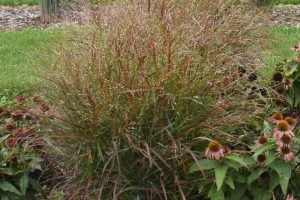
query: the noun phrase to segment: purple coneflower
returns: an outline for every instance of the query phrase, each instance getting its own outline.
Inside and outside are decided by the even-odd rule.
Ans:
[[[259,154],[257,157],[258,165],[260,166],[264,166],[265,165],[267,160],[267,156],[263,153]]]
[[[278,122],[276,127],[274,131],[274,133],[276,141],[280,141],[280,138],[284,135],[289,136],[287,137],[291,137],[295,135],[294,134],[289,128],[289,125],[287,121],[283,120],[282,120]]]
[[[256,146],[256,148],[260,147],[261,146],[265,143],[268,142],[268,138],[264,136],[259,136],[255,146]]]
[[[294,118],[290,117],[285,117],[284,120],[287,121],[290,126],[296,125],[295,124],[296,122]]]
[[[275,72],[274,73],[272,77],[273,80],[277,82],[281,82],[283,80],[283,76],[281,72],[277,71]]]
[[[291,150],[290,148],[279,148],[277,149],[278,153],[276,154],[282,155],[284,159],[285,162],[288,162],[294,159],[295,155],[294,154]]]
[[[293,86],[293,84],[291,80],[287,78],[284,78],[282,81],[282,82],[284,85],[286,90],[287,90]]]
[[[267,120],[271,121],[269,122],[276,123],[280,121],[283,120],[283,114],[282,116],[281,112],[276,112],[272,117]]]
[[[281,148],[291,148],[292,140],[292,138],[284,134],[277,142],[278,142],[278,147]]]
[[[296,200],[293,195],[288,195],[286,198],[286,200]]]
[[[224,156],[224,149],[220,144],[219,142],[215,141],[211,141],[208,146],[208,148],[206,148],[205,157],[209,158],[210,159],[214,159],[218,160],[222,157]]]

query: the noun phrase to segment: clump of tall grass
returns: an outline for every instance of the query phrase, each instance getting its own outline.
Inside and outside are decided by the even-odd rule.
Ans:
[[[234,0],[204,0],[200,2],[196,0],[170,0],[159,2],[150,1],[146,4],[136,3],[125,6],[107,6],[96,16],[92,24],[82,27],[68,27],[66,33],[69,37],[58,51],[58,55],[56,63],[49,63],[43,68],[47,82],[46,94],[52,104],[56,105],[64,119],[64,126],[58,133],[57,142],[70,156],[64,156],[59,162],[66,169],[64,180],[59,186],[61,190],[68,191],[70,198],[97,199],[189,199],[206,197],[205,191],[198,193],[199,182],[205,181],[205,173],[200,176],[187,175],[186,168],[203,156],[207,142],[200,140],[205,137],[217,139],[225,144],[236,140],[235,135],[229,135],[230,131],[252,111],[245,106],[244,87],[254,85],[261,77],[256,75],[256,69],[263,66],[259,59],[259,43],[264,34],[261,25],[264,19],[258,10]]]

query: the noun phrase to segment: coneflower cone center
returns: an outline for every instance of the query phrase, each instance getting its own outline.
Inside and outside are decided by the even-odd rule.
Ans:
[[[287,121],[281,121],[277,123],[277,129],[280,131],[285,132],[283,131],[288,131],[289,129],[289,125]]]
[[[283,80],[283,76],[280,72],[276,71],[273,75],[273,77],[272,77],[274,81],[278,81],[279,82]]]
[[[283,120],[283,115],[279,112],[278,112],[274,114],[273,117],[274,119],[279,120]]]
[[[281,151],[283,154],[289,154],[291,151],[291,149],[289,148],[282,148]]]
[[[209,143],[208,147],[210,151],[214,152],[218,152],[221,148],[221,147],[220,143],[216,141],[213,141]]]
[[[284,135],[281,137],[281,141],[285,144],[289,144],[292,140],[293,139],[288,136]]]
[[[267,142],[268,140],[265,136],[261,136],[258,138],[258,142],[261,144],[263,144]]]
[[[289,125],[293,125],[294,123],[294,119],[291,117],[287,117],[283,120],[287,121]]]
[[[291,83],[291,80],[289,79],[284,79],[285,81],[286,86],[287,85]]]
[[[267,159],[265,154],[259,154],[257,158],[257,159],[259,162],[263,162]]]
[[[281,86],[278,86],[274,89],[280,94],[284,94],[285,92],[285,88],[284,87],[280,85]]]

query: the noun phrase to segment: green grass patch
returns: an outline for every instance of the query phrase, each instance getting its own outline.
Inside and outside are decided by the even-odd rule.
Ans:
[[[300,42],[300,28],[298,27],[297,27],[275,26],[274,27],[270,27],[268,30],[271,35],[275,37],[275,39],[271,39],[269,42],[270,48],[270,54],[267,61],[267,64],[273,69],[275,68],[277,63],[283,62],[284,59],[291,59],[294,53],[295,52],[289,49],[294,46],[299,40]]]
[[[26,5],[30,6],[34,5],[38,5],[38,0],[0,0],[0,5],[7,6],[15,6]]]
[[[30,88],[30,83],[37,81],[37,79],[34,75],[33,63],[38,64],[39,60],[37,54],[37,52],[45,48],[49,48],[52,43],[57,42],[60,38],[60,32],[54,29],[49,30],[33,29],[26,29],[19,32],[10,32],[0,31],[0,81],[0,89],[8,91],[22,91]]]
[[[300,4],[300,0],[278,0],[279,4]]]

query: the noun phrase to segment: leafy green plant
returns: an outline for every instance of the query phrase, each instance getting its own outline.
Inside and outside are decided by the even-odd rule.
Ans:
[[[251,139],[245,143],[245,147],[239,149],[232,144],[225,142],[223,147],[216,141],[212,141],[206,138],[202,138],[210,141],[205,154],[206,158],[202,158],[191,166],[187,171],[193,175],[197,172],[201,174],[204,171],[207,176],[204,182],[199,182],[199,191],[203,193],[206,198],[215,199],[237,198],[238,199],[291,199],[299,197],[299,181],[296,181],[299,175],[298,171],[299,161],[299,129],[298,124],[299,108],[299,104],[298,100],[299,96],[299,79],[300,75],[298,71],[299,63],[299,42],[291,50],[296,51],[292,60],[284,60],[284,62],[278,64],[276,69],[271,78],[271,84],[269,92],[273,94],[273,98],[274,106],[269,107],[267,110],[276,111],[272,117],[255,115],[259,125],[258,129],[260,133],[254,144]],[[235,147],[232,151],[228,146]],[[248,121],[244,121],[245,125]]]
[[[50,171],[44,173],[45,168],[50,169],[48,159],[51,147],[46,152],[46,143],[49,143],[49,139],[46,139],[46,132],[51,129],[45,124],[49,124],[50,120],[49,116],[45,116],[49,108],[46,103],[41,101],[40,97],[36,96],[30,101],[26,95],[18,95],[16,99],[10,99],[8,105],[7,103],[0,107],[0,125],[1,123],[0,135],[0,199],[11,199],[15,200],[22,199],[35,199],[35,197],[39,195],[43,198],[45,198],[47,193],[42,190],[41,180],[45,181],[44,178],[49,175]],[[42,184],[48,184],[47,181]]]
[[[195,176],[195,172],[205,171],[206,176],[205,182],[199,182],[199,192],[205,194],[207,198],[219,200],[228,198],[231,199],[281,199],[290,195],[294,195],[299,197],[298,184],[295,180],[298,176],[298,169],[299,137],[287,137],[283,134],[276,138],[276,132],[274,132],[274,126],[271,122],[264,121],[265,127],[272,132],[265,132],[266,136],[259,136],[255,144],[250,144],[248,151],[236,149],[232,151],[227,149],[226,154],[217,159],[213,157],[209,159],[202,158],[187,170]],[[208,146],[208,151],[212,147]]]
[[[235,135],[230,133],[236,131],[236,125],[250,114],[254,106],[243,106],[247,102],[243,87],[254,86],[260,77],[257,71],[260,62],[258,54],[259,46],[253,45],[262,33],[252,25],[258,25],[248,21],[264,19],[256,12],[248,12],[251,7],[236,1],[196,1],[178,1],[172,0],[141,5],[139,1],[127,6],[114,8],[107,7],[103,15],[96,18],[93,26],[76,27],[68,26],[69,39],[54,51],[59,52],[57,61],[50,63],[46,56],[45,68],[38,72],[47,80],[46,95],[62,116],[62,123],[58,125],[60,129],[55,132],[58,144],[62,145],[66,155],[75,155],[71,157],[56,157],[66,170],[64,179],[58,187],[62,190],[70,192],[68,198],[105,199],[193,199],[205,197],[198,192],[199,180],[205,180],[206,173],[192,177],[187,172],[188,167],[201,156],[206,144],[201,141],[200,137],[213,137],[235,141]],[[226,168],[221,168],[218,176],[222,177]],[[236,143],[243,146],[243,140]],[[101,18],[101,24],[96,20]]]
[[[282,63],[278,63],[276,68],[276,72],[274,72],[272,80],[273,80],[273,86],[282,97],[283,99],[287,104],[287,111],[285,111],[293,116],[297,116],[299,113],[300,103],[299,99],[300,95],[300,73],[298,67],[299,69],[300,64],[299,59],[300,56],[298,48],[299,44],[298,42],[294,47],[291,48],[291,50],[295,51],[295,55],[294,53],[292,60],[285,59]],[[278,88],[282,88],[282,92],[278,92]]]

